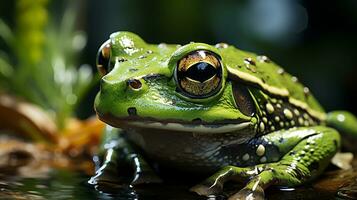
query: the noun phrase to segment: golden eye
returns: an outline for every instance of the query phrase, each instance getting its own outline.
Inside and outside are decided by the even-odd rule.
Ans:
[[[97,56],[96,65],[99,72],[102,76],[103,76],[109,72],[110,59],[111,45],[109,40],[102,44],[102,45],[99,49]]]
[[[209,51],[203,50],[198,50],[188,54],[179,61],[175,73],[175,77],[178,85],[178,89],[185,95],[189,97],[196,98],[206,98],[211,96],[217,93],[221,87],[222,79],[222,68],[220,60],[218,56],[214,53]]]

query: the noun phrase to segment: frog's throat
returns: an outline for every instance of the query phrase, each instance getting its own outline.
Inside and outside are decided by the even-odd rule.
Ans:
[[[111,116],[98,114],[99,119],[108,124],[114,127],[121,128],[132,128],[164,130],[181,132],[202,133],[212,134],[217,133],[221,133],[236,132],[247,128],[252,125],[252,121],[245,121],[234,123],[230,122],[222,123],[207,123],[201,124],[185,122],[179,123],[181,122],[175,122],[161,121],[149,119],[135,119],[135,120],[128,118],[118,118]]]

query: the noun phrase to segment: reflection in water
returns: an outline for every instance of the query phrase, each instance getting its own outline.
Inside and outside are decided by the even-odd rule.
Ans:
[[[37,200],[48,199],[77,199],[79,200],[84,199],[123,200],[137,200],[141,199],[150,200],[201,200],[221,200],[226,199],[224,195],[218,196],[200,197],[188,190],[189,186],[183,185],[166,185],[158,184],[141,186],[136,188],[111,185],[104,188],[94,188],[87,184],[89,177],[85,176],[80,173],[66,170],[53,170],[47,178],[16,178],[12,177],[8,179],[0,179],[0,199],[33,199]]]
[[[84,181],[88,177],[84,177],[75,172],[55,170],[50,173],[48,177],[38,178],[25,178],[17,177],[3,178],[0,187],[1,192],[0,195],[0,199],[95,199],[96,193],[94,190],[92,190],[85,186]]]
[[[121,200],[225,200],[229,196],[237,191],[241,186],[233,184],[228,184],[225,193],[216,196],[202,197],[190,192],[188,188],[192,185],[180,183],[142,185],[135,188],[127,186],[112,185],[101,188],[94,188],[87,184],[89,177],[78,172],[66,170],[52,170],[48,177],[38,178],[24,178],[18,177],[4,178],[0,178],[0,199],[33,199],[37,200],[48,199],[79,199],[77,200],[86,199]],[[338,196],[341,199],[353,199],[357,197],[357,172],[342,170],[337,170],[326,173],[321,179],[311,186],[300,187],[292,189],[290,188],[271,188],[266,191],[266,197],[269,199],[318,199],[322,200],[327,199],[334,199]]]

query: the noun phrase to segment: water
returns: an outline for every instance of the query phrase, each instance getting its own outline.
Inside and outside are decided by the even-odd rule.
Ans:
[[[201,197],[188,191],[191,184],[176,184],[172,183],[168,184],[143,185],[136,188],[115,186],[103,188],[99,191],[87,184],[88,176],[77,171],[73,171],[66,169],[52,169],[47,177],[37,178],[32,178],[10,177],[0,179],[0,199],[32,199],[36,200],[49,199],[60,200],[75,199],[82,200],[99,199],[112,200],[116,199],[121,200],[199,200],[223,200],[238,190],[241,187],[230,183],[222,195],[206,197]],[[295,188],[271,188],[266,191],[266,195],[267,199],[317,199],[321,200],[328,199],[351,199],[356,198],[357,188],[356,180],[357,174],[354,170],[334,170],[324,174],[321,179],[308,186]]]
[[[17,177],[5,178],[0,184],[0,191],[1,189],[0,199],[59,199],[57,200],[66,199],[96,199],[97,195],[96,191],[91,189],[86,186],[85,181],[88,178],[83,176],[79,173],[65,170],[53,170],[48,177],[44,178],[21,178]]]
[[[47,178],[24,178],[14,177],[0,180],[0,199],[33,199],[37,200],[48,199],[61,200],[76,199],[80,200],[99,199],[111,200],[109,199],[126,200],[144,199],[149,200],[170,199],[175,200],[188,199],[186,200],[195,199],[208,199],[203,197],[199,197],[192,193],[188,192],[188,187],[183,185],[162,185],[162,184],[142,186],[134,189],[130,187],[112,187],[105,188],[105,191],[98,191],[86,183],[89,177],[78,172],[66,170],[57,170],[52,171]]]

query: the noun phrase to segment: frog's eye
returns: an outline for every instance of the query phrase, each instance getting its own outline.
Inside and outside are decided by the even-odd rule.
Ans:
[[[175,73],[175,78],[177,82],[179,91],[185,95],[189,97],[196,98],[206,98],[211,96],[215,94],[220,90],[222,82],[222,67],[219,56],[214,53],[209,51],[203,50],[198,50],[190,53],[178,61]]]
[[[109,72],[110,57],[111,47],[110,40],[109,40],[102,44],[102,45],[99,49],[97,56],[96,65],[99,72],[102,76],[103,76]]]

